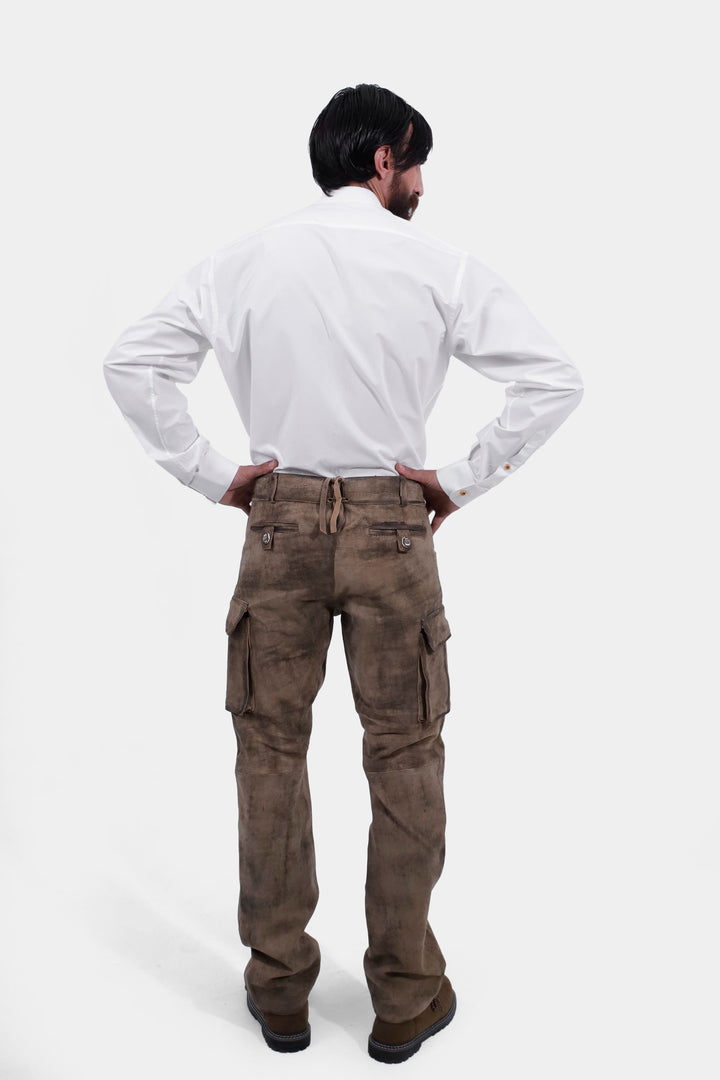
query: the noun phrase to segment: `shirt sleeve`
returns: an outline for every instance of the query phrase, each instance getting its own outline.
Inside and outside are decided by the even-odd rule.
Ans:
[[[214,333],[214,299],[212,289],[212,260],[212,255],[182,275],[155,308],[123,332],[103,362],[104,375],[109,391],[147,454],[179,481],[217,503],[230,486],[239,466],[218,452],[197,429],[187,409],[187,400],[178,385],[194,380],[211,345]]]
[[[441,487],[456,505],[463,506],[498,484],[527,460],[563,422],[580,402],[583,391],[582,377],[567,355],[542,327],[517,294],[503,279],[470,254],[466,254],[461,269],[457,300],[451,312],[452,354],[477,372],[495,381],[507,383],[504,408],[501,414],[477,432],[476,439],[467,456],[438,469],[437,477]]]

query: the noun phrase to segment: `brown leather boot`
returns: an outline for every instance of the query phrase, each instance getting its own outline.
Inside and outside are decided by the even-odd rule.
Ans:
[[[267,1045],[272,1049],[279,1052],[293,1052],[303,1050],[309,1046],[311,1031],[308,1021],[308,1003],[299,1011],[289,1014],[280,1014],[268,1012],[262,1013],[246,988],[248,1009],[261,1025],[262,1033]]]
[[[376,1017],[368,1043],[368,1054],[376,1060],[386,1063],[395,1063],[404,1061],[418,1051],[423,1041],[441,1030],[452,1020],[456,1009],[456,996],[448,977],[443,975],[443,981],[437,995],[423,1012],[413,1019],[401,1023],[386,1022]]]

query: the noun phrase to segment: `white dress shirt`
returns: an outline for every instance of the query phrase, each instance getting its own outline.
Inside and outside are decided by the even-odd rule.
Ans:
[[[494,487],[529,458],[580,402],[583,387],[578,370],[505,281],[468,252],[441,241],[387,210],[369,188],[348,185],[219,249],[181,276],[157,307],[123,332],[104,361],[104,374],[110,392],[148,455],[179,480],[217,503],[229,487],[241,462],[224,456],[197,430],[178,384],[191,383],[212,347],[249,439],[252,464],[278,459],[275,471],[329,476],[396,475],[395,462],[425,469],[427,419],[440,392],[452,355],[489,378],[507,384],[503,413],[480,429],[466,457],[437,468],[438,483],[459,507]]]

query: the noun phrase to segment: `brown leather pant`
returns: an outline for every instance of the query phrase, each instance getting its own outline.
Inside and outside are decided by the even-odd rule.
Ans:
[[[319,942],[305,931],[318,899],[306,755],[311,731],[313,702],[323,682],[334,616],[339,615],[355,707],[363,726],[363,766],[369,785],[372,813],[369,835],[365,903],[368,937],[364,968],[374,1010],[384,1021],[401,1022],[422,1013],[439,990],[446,962],[427,920],[431,892],[440,875],[445,857],[444,750],[441,732],[450,701],[446,641],[451,632],[445,614],[432,533],[420,483],[397,476],[324,477],[270,472],[256,481],[246,529],[239,574],[227,615],[228,655],[226,708],[230,711],[237,740],[236,774],[239,812],[239,933],[252,954],[245,970],[246,985],[261,1010],[287,1014],[302,1007],[320,971]]]

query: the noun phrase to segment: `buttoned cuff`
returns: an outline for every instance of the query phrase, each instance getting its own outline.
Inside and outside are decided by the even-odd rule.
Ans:
[[[185,485],[202,494],[213,503],[218,503],[229,488],[238,471],[239,465],[215,450],[212,446],[208,446],[200,460],[195,466],[192,475]]]
[[[438,482],[453,503],[460,507],[468,503],[486,491],[486,487],[477,483],[472,468],[468,459],[461,459],[455,462],[436,470]]]

